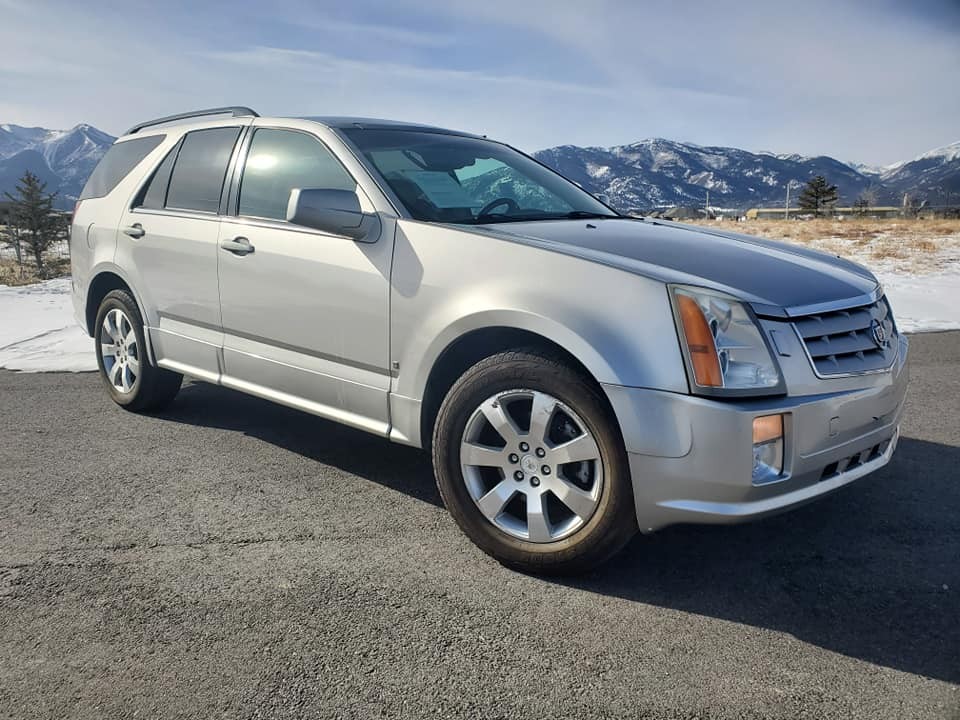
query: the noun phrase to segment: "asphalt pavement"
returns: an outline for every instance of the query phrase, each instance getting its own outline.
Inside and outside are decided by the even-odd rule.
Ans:
[[[0,374],[0,718],[476,717],[481,718],[960,718],[960,332],[912,337],[912,383],[900,446],[890,466],[813,505],[757,523],[730,527],[675,527],[636,540],[615,560],[589,576],[559,581],[523,575],[500,567],[463,537],[441,506],[424,453],[218,387],[191,382],[166,413],[134,416],[112,405],[94,374]]]

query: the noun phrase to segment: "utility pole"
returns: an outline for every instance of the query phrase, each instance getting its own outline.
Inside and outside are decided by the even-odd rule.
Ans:
[[[710,215],[710,211],[709,209],[710,205],[709,200],[709,189],[707,189],[706,192],[706,202],[705,207],[706,219],[709,219]]]
[[[790,195],[790,191],[791,187],[796,181],[789,179],[786,184],[786,190],[785,213],[785,219],[789,220]]]

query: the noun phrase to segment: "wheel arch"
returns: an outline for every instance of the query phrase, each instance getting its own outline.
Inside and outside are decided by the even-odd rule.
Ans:
[[[152,344],[148,327],[149,323],[141,298],[118,268],[108,266],[96,270],[87,288],[84,316],[87,332],[92,338],[95,334],[96,318],[101,304],[108,293],[114,290],[123,290],[129,293],[136,303],[144,326],[144,335],[146,342],[149,360],[153,363],[154,359]]]
[[[467,330],[448,341],[436,355],[424,382],[421,395],[419,431],[420,445],[426,449],[430,446],[435,423],[441,404],[452,386],[463,373],[479,361],[503,351],[521,349],[538,350],[560,358],[583,375],[597,390],[609,407],[609,403],[601,385],[601,377],[610,370],[606,363],[597,363],[594,357],[594,369],[571,349],[571,345],[532,329],[513,325],[491,325]],[[575,347],[580,343],[571,343]]]

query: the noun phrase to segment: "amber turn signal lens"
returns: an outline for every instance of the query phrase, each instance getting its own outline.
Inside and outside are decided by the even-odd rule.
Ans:
[[[676,296],[680,318],[695,378],[697,384],[704,387],[722,387],[723,383],[721,370],[712,333],[705,317],[696,301],[691,297],[678,293]]]
[[[753,418],[753,445],[764,443],[782,438],[783,434],[783,416],[778,414]]]

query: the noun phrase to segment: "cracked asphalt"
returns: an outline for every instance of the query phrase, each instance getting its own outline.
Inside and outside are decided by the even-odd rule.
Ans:
[[[736,527],[676,527],[636,540],[615,561],[589,576],[560,582],[509,572],[478,551],[458,531],[438,502],[427,457],[420,452],[220,388],[190,383],[164,415],[135,417],[111,405],[95,374],[0,375],[0,716],[15,718],[477,717],[678,718],[960,718],[960,332],[912,337],[912,387],[899,450],[889,467],[822,501],[786,515]]]

